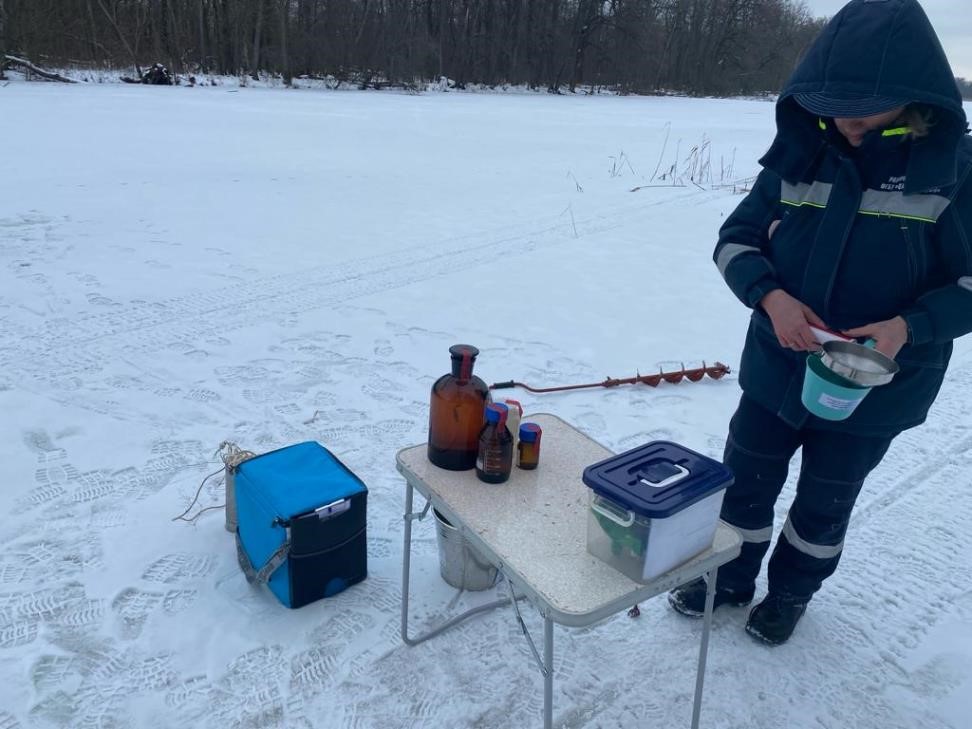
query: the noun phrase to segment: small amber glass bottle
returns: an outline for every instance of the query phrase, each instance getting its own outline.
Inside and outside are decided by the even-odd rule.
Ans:
[[[484,411],[490,392],[484,381],[472,373],[475,360],[480,350],[470,345],[459,344],[451,347],[452,371],[437,380],[431,388],[428,448],[428,458],[434,465],[451,470],[467,470],[475,467],[477,458],[479,435],[483,425]]]
[[[521,423],[519,430],[518,455],[517,464],[519,468],[526,470],[532,470],[537,468],[539,459],[540,442],[542,431],[538,424],[530,422]]]
[[[476,472],[480,480],[489,483],[501,483],[507,481],[511,473],[513,458],[513,438],[506,426],[508,410],[506,404],[492,403],[486,407],[485,416],[486,422],[480,434]]]

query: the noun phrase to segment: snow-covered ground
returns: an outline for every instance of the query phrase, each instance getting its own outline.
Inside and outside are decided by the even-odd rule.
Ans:
[[[566,96],[55,85],[15,83],[0,88],[0,451],[4,468],[0,530],[0,728],[61,727],[440,728],[525,729],[541,726],[541,679],[510,612],[492,612],[416,648],[405,648],[398,634],[404,485],[393,464],[396,450],[426,439],[428,388],[448,367],[448,345],[468,341],[483,350],[476,369],[489,382],[515,378],[538,386],[582,382],[716,360],[737,365],[748,315],[723,285],[709,257],[718,226],[741,196],[715,183],[752,176],[773,129],[769,102]],[[948,379],[927,425],[900,437],[861,494],[841,568],[812,604],[791,643],[773,650],[757,645],[742,632],[745,610],[719,611],[715,618],[702,720],[711,729],[965,729],[972,706],[972,339],[959,342]],[[205,475],[220,467],[214,451],[223,440],[259,452],[313,438],[333,449],[369,485],[369,578],[341,595],[291,612],[244,581],[219,510],[207,512],[193,525],[177,521]],[[556,628],[555,725],[561,727],[688,726],[700,624],[678,617],[658,598],[643,605],[640,620],[621,615],[587,630]],[[663,437],[718,457],[739,390],[734,376],[718,381],[520,397],[528,411],[554,412],[616,451]],[[412,564],[415,626],[492,598],[492,594],[457,594],[439,578],[434,526],[418,521]],[[661,172],[708,141],[713,179],[667,187]],[[211,478],[198,506],[222,504],[222,484]],[[536,636],[542,621],[528,607],[523,614]]]

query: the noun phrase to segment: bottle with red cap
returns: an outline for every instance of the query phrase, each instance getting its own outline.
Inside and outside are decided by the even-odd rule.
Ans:
[[[489,397],[489,390],[484,381],[473,374],[473,367],[480,350],[471,345],[457,344],[449,348],[452,361],[451,372],[440,377],[433,385],[431,391],[428,448],[428,458],[434,465],[451,470],[467,470],[475,467],[477,458],[480,432],[482,428],[485,407]]]
[[[513,438],[506,425],[508,410],[507,405],[500,403],[491,403],[485,409],[485,423],[479,436],[478,455],[476,463],[476,472],[480,480],[489,483],[503,483],[510,477],[513,459]]]

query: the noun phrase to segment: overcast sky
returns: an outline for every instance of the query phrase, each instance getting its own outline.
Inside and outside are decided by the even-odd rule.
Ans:
[[[956,76],[972,79],[972,2],[968,0],[920,0],[942,43]],[[846,4],[846,0],[804,0],[807,7],[815,16],[832,16]]]

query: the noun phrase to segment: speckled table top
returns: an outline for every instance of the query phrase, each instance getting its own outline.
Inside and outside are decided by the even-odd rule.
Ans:
[[[586,536],[589,489],[582,481],[583,468],[614,454],[555,415],[534,413],[523,418],[538,423],[543,430],[539,468],[529,472],[514,467],[510,479],[502,484],[487,484],[477,479],[475,470],[457,472],[439,468],[428,461],[425,443],[404,449],[397,454],[397,468],[414,488],[427,498],[489,561],[498,566],[544,615],[561,624],[576,626],[588,625],[692,579],[733,558],[740,550],[740,538],[736,532],[720,522],[711,548],[648,584],[636,583],[586,551]]]

